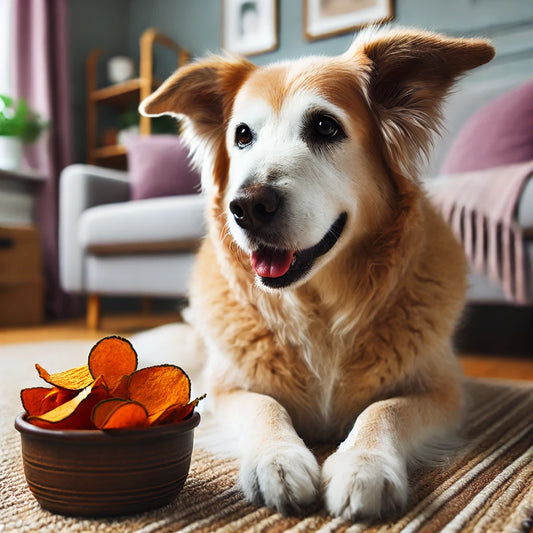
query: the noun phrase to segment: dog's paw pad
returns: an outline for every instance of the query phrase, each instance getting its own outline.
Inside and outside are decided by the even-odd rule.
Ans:
[[[240,485],[247,499],[256,503],[262,503],[284,514],[299,513],[312,509],[317,502],[320,491],[320,469],[314,456],[304,445],[288,444],[284,443],[257,454],[243,458],[240,471]]]
[[[341,517],[347,520],[373,520],[395,515],[402,511],[407,504],[408,490],[407,475],[405,463],[401,459],[384,453],[362,452],[353,450],[335,452],[324,463],[322,472],[325,489],[325,499],[328,510],[332,515]]]

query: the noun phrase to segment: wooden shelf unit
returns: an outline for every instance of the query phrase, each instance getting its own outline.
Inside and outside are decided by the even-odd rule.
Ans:
[[[103,105],[115,108],[119,110],[124,110],[133,105],[137,106],[144,98],[148,96],[162,83],[153,77],[153,67],[154,45],[158,44],[175,52],[178,68],[190,60],[190,54],[169,38],[151,27],[143,32],[140,41],[140,62],[139,77],[109,86],[98,88],[97,67],[99,58],[102,52],[100,49],[93,50],[89,55],[86,62],[87,92],[87,159],[89,164],[119,168],[126,168],[127,160],[126,148],[120,145],[108,146],[99,146],[98,139],[98,106]],[[148,136],[151,132],[151,118],[141,116],[139,122],[140,134]]]

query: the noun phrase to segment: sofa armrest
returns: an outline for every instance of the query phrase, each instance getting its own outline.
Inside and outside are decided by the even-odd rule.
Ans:
[[[518,223],[523,230],[527,238],[533,238],[533,174],[531,174],[528,179],[527,183],[525,185],[517,205],[516,218]]]
[[[98,205],[128,201],[130,197],[130,187],[127,177],[127,172],[109,169],[88,165],[77,164],[66,167],[62,172],[60,177],[59,198],[59,270],[61,286],[66,292],[84,292],[84,259],[85,251],[79,240],[78,227],[79,218],[86,209]]]

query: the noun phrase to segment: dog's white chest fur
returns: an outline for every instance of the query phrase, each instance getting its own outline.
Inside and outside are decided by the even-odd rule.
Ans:
[[[259,298],[257,302],[263,316],[267,317],[271,331],[275,332],[282,344],[292,348],[288,357],[295,366],[294,370],[300,373],[304,385],[297,395],[291,390],[288,398],[282,402],[289,411],[300,435],[307,441],[330,441],[340,440],[354,421],[359,410],[351,408],[347,414],[342,389],[346,386],[342,373],[342,363],[351,358],[353,347],[347,347],[340,340],[330,320],[325,320],[322,314],[313,312],[313,308],[303,303],[291,293],[285,293],[276,301],[276,305],[272,307],[272,300]],[[292,317],[289,322],[286,317]]]

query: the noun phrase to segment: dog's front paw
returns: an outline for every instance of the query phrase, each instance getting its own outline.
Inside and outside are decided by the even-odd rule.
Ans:
[[[320,471],[319,466],[314,456],[303,444],[282,443],[275,446],[271,446],[264,450],[244,457],[241,464],[240,475],[240,485],[247,499],[256,503],[263,503],[285,514],[296,512],[301,513],[312,508],[317,501],[320,493]]]
[[[325,496],[327,508],[331,514],[353,521],[358,520],[376,520],[398,513],[406,507],[408,492],[407,474],[405,462],[395,456],[376,452],[364,452],[357,450],[336,451],[324,463],[322,473],[325,486]]]

